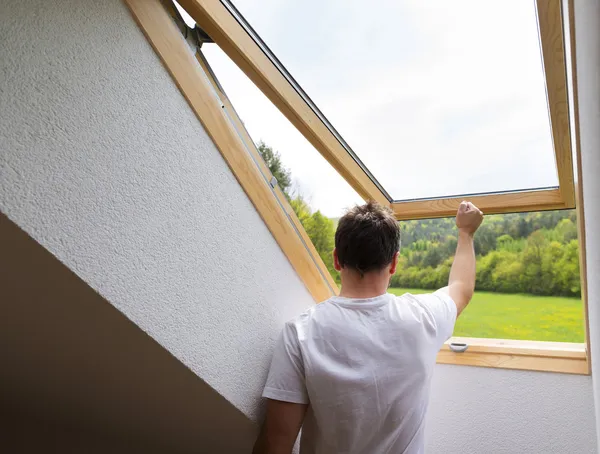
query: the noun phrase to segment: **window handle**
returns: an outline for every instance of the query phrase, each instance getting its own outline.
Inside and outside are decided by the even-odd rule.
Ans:
[[[465,352],[468,348],[468,344],[464,343],[455,343],[453,342],[449,344],[450,351],[451,350],[457,353],[461,353]]]

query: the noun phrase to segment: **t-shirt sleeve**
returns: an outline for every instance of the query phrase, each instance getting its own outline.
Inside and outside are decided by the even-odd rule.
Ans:
[[[293,323],[287,322],[276,344],[267,380],[263,393],[263,397],[292,403],[307,404],[309,403],[305,382],[304,365],[299,345],[297,334]]]
[[[441,289],[431,294],[416,295],[429,315],[431,327],[435,332],[435,336],[439,347],[452,336],[457,316],[457,309],[456,305],[448,293],[446,289]]]

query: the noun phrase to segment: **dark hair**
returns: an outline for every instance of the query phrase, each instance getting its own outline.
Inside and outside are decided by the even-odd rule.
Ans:
[[[348,211],[339,221],[335,236],[335,245],[340,266],[356,269],[362,276],[369,271],[380,270],[392,262],[394,254],[399,250],[400,242],[400,231],[399,226],[391,210],[371,201],[363,205],[356,206]]]

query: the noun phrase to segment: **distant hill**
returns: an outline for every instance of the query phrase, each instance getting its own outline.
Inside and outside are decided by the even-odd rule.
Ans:
[[[507,292],[524,292],[536,294],[579,296],[580,292],[576,214],[574,210],[554,211],[486,216],[482,225],[475,236],[475,247],[478,258],[477,289]],[[401,246],[398,270],[391,285],[400,287],[432,289],[446,285],[456,245],[456,228],[453,218],[401,221]]]
[[[570,235],[567,240],[576,239],[576,214],[574,210],[564,210],[560,211],[553,211],[496,215],[485,216],[484,222],[478,231],[476,237],[476,252],[481,256],[496,248],[496,239],[504,235],[509,235],[515,240],[528,238],[532,232],[542,229],[554,229],[563,219],[569,219],[572,224],[570,231]],[[444,243],[448,236],[456,237],[455,218],[443,218],[441,219],[431,219],[400,222],[402,246],[409,247],[420,240]]]

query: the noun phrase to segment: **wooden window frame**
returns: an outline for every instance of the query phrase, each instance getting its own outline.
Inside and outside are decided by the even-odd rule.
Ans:
[[[268,51],[266,46],[258,44],[232,13],[232,9],[228,9],[219,0],[209,1],[192,0],[178,2],[196,22],[219,46],[268,98],[358,193],[362,198],[375,200],[389,206],[390,198],[338,134],[285,69]]]
[[[575,208],[575,198],[566,73],[565,42],[561,0],[536,0],[538,23],[546,85],[547,97],[559,186],[551,188],[483,194],[471,194],[437,198],[395,201],[377,181],[277,59],[228,0],[182,0],[178,1],[198,24],[221,48],[342,176],[364,200],[371,199],[391,207],[399,220],[414,219],[420,217],[431,218],[449,216],[466,196],[476,200],[488,214]]]
[[[124,0],[137,22],[205,129],[212,139],[290,262],[316,301],[321,301],[337,293],[337,287],[279,187],[268,184],[272,176],[230,102],[200,54],[193,54],[167,10],[171,4],[160,0]],[[450,341],[469,343],[469,349],[463,353],[455,353],[445,344],[438,356],[438,363],[579,374],[590,374],[589,337],[587,333],[587,300],[585,266],[585,245],[581,243],[582,292],[586,325],[586,343],[580,344],[489,339],[455,338]],[[342,156],[349,156],[340,144],[334,146],[334,135],[316,140],[317,132],[323,131],[313,127],[318,118],[305,109],[298,113],[289,113],[298,101],[289,91],[284,90],[282,98],[276,88],[283,82],[275,77],[276,84],[268,83],[263,73],[256,70],[256,61],[238,63],[244,53],[231,42],[221,37],[234,55],[238,55],[236,62],[251,78],[290,120],[337,169],[347,163]],[[503,212],[569,208],[571,204],[566,203],[562,189],[556,188],[551,190],[489,195],[469,197],[488,212]],[[223,5],[217,0],[179,0],[182,5],[214,40],[216,31],[224,35],[221,19],[227,24],[231,16],[212,18],[206,12]],[[398,217],[415,218],[452,215],[456,207],[454,199],[426,200],[427,205],[419,206],[426,201],[404,202],[402,208],[392,205]],[[369,176],[361,166],[346,166],[340,173],[363,197],[377,200],[375,187],[368,184]],[[580,179],[577,184],[579,230],[580,238],[584,237],[583,208]],[[576,83],[574,79],[575,109],[577,109]],[[578,169],[581,165],[580,155],[576,152]],[[571,48],[574,55],[574,42],[571,38]],[[318,147],[327,147],[328,154]]]
[[[587,282],[587,262],[585,238],[585,216],[583,195],[582,164],[580,149],[578,95],[577,81],[575,29],[573,0],[565,0],[568,6],[568,21],[570,32],[570,46],[573,92],[573,116],[574,124],[573,137],[569,136],[574,149],[575,163],[577,170],[577,179],[572,181],[575,191],[578,230],[581,291],[583,307],[585,339],[584,343],[567,343],[473,338],[452,338],[444,346],[438,355],[437,362],[441,364],[467,365],[471,366],[541,371],[586,375],[591,375],[591,349],[589,333]],[[470,347],[463,353],[453,352],[448,345],[452,342],[467,343]],[[543,1],[538,0],[538,11]],[[536,204],[531,210],[540,210]],[[553,197],[557,198],[561,195],[555,193]],[[443,209],[450,209],[446,204]],[[544,6],[551,5],[551,1]]]
[[[254,161],[260,172],[267,181],[271,181],[274,177],[258,150],[255,144],[238,114],[228,97],[217,80],[208,62],[200,50],[197,48],[195,56],[204,73],[223,104],[225,110],[248,151],[252,156]],[[320,273],[327,284],[326,292],[320,291],[317,300],[321,301],[328,298],[333,295],[338,293],[338,286],[331,275],[293,209],[282,190],[277,184],[270,187],[281,209],[283,209],[294,226],[296,232],[301,238],[305,248],[307,248],[315,266],[319,268]]]
[[[195,57],[170,14],[171,9],[159,0],[124,0],[138,24],[197,117],[223,157],[293,267],[315,300],[322,301],[337,293],[337,286],[279,187],[270,183],[272,176],[246,131],[225,95],[216,86],[212,76]]]
[[[586,346],[582,343],[540,342],[536,341],[466,338],[455,337],[443,346],[437,357],[437,364],[477,366],[481,367],[539,371],[586,375],[590,375],[590,368]],[[454,353],[449,346],[449,342],[467,343],[469,347],[464,353]]]

